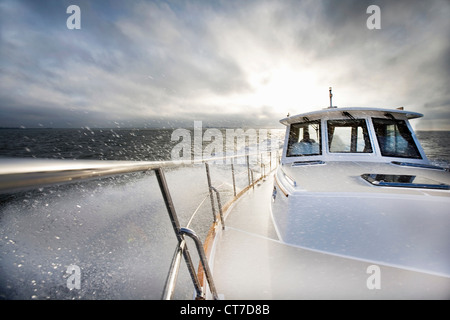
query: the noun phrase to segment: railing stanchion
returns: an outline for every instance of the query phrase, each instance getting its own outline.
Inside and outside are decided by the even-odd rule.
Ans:
[[[270,168],[269,172],[273,171],[272,170],[272,153],[270,150],[269,155],[269,170]]]
[[[261,178],[263,177],[263,155],[261,152],[260,157],[260,164]]]
[[[212,186],[211,179],[210,175],[209,164],[205,162],[206,171],[207,175],[208,189],[210,194],[210,198],[213,215],[213,220],[215,224],[216,221],[216,212],[214,204],[214,200],[212,190]]]
[[[231,163],[232,177],[233,183],[233,187],[234,197],[236,197],[236,187],[235,176],[234,165],[235,164]]]
[[[219,192],[216,188],[212,187],[211,186],[211,190],[215,192],[216,194],[217,199],[218,203],[219,210],[221,222],[222,224],[222,229],[225,229],[225,226],[223,217],[223,213],[221,201]]]
[[[249,156],[247,154],[246,159],[247,165],[248,179],[248,183],[249,187],[251,185],[250,172],[249,160]]]
[[[165,205],[167,210],[180,247],[184,239],[180,230],[181,230],[178,218],[175,209],[167,184],[164,173],[162,168],[156,168],[155,172]],[[203,298],[203,291],[201,287],[193,265],[191,257],[186,245],[183,251],[183,255],[185,260],[192,280],[194,285],[197,296],[197,298]]]

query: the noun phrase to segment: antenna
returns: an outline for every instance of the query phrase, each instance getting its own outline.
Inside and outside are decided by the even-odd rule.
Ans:
[[[330,108],[333,108],[332,103],[332,95],[333,97],[332,91],[332,87],[329,87],[329,91],[330,103]]]

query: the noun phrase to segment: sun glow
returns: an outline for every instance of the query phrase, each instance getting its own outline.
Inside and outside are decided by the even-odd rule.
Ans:
[[[259,106],[268,106],[277,110],[289,112],[292,114],[298,113],[304,110],[320,105],[320,96],[326,97],[326,90],[322,92],[317,84],[316,77],[314,73],[306,69],[298,70],[291,69],[287,67],[282,67],[254,75],[250,80],[255,92],[249,97],[252,105]]]

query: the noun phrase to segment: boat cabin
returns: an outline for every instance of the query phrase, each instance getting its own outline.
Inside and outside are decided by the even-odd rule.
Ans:
[[[407,158],[407,163],[428,164],[428,160],[415,135],[409,120],[423,116],[419,113],[398,110],[363,108],[338,108],[334,107],[293,116],[280,120],[281,123],[287,126],[286,135],[282,158],[282,163],[301,163],[313,161],[361,161],[382,162],[403,161]]]
[[[279,121],[287,126],[282,161],[274,177],[271,212],[278,239],[289,246],[346,258],[384,266],[389,266],[396,270],[413,270],[428,274],[438,274],[446,279],[450,276],[448,231],[450,227],[449,210],[450,174],[443,168],[430,164],[408,120],[423,116],[417,113],[398,110],[359,108],[329,108],[324,110],[296,115]],[[415,290],[422,290],[421,285],[414,284]],[[394,274],[392,279],[401,277]]]

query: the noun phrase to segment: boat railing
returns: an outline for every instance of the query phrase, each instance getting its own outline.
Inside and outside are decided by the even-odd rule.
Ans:
[[[164,172],[159,169],[156,172],[161,191],[165,194],[164,199],[166,207],[177,234],[177,237],[180,237],[171,264],[162,296],[162,300],[170,300],[174,292],[179,269],[183,255],[195,289],[196,299],[204,299],[206,295],[202,278],[206,279],[211,294],[214,299],[219,299],[217,291],[206,256],[205,248],[209,247],[207,242],[202,246],[200,239],[192,229],[179,227],[179,224],[174,206],[169,193],[164,176]],[[260,167],[260,176],[256,181],[254,178],[255,169],[251,168],[248,154],[246,157],[246,170],[237,174],[233,162],[230,165],[233,183],[233,197],[224,207],[222,204],[219,189],[213,186],[211,180],[211,173],[208,161],[205,162],[206,173],[208,184],[209,193],[200,203],[192,215],[187,225],[191,224],[193,218],[208,197],[210,198],[213,223],[209,233],[206,239],[211,239],[211,234],[215,233],[215,228],[220,225],[223,230],[225,228],[224,217],[224,208],[227,208],[246,191],[270,173],[276,166],[272,167],[272,153],[268,152],[268,164],[264,163],[262,156],[259,161]],[[185,240],[183,236],[189,236],[195,243],[200,260],[199,270],[196,275],[194,268]],[[249,184],[238,193],[236,190],[236,176],[242,174],[247,174]],[[214,198],[215,193],[217,205],[219,214],[217,214]],[[267,164],[270,168],[266,175],[265,168]],[[277,153],[277,163],[279,163],[279,157]]]
[[[181,262],[184,258],[195,292],[195,299],[205,299],[207,287],[214,299],[219,299],[207,258],[206,251],[209,247],[209,242],[213,239],[218,227],[225,228],[224,213],[236,200],[276,168],[280,160],[280,155],[276,151],[276,161],[273,165],[273,153],[268,151],[257,154],[238,155],[226,157],[217,157],[187,162],[163,161],[152,162],[146,161],[78,161],[69,160],[45,161],[41,159],[29,159],[23,164],[16,160],[5,165],[0,165],[0,193],[10,193],[56,185],[131,173],[154,171],[177,241],[175,251],[167,275],[161,299],[168,300],[173,299]],[[185,227],[181,227],[164,172],[164,169],[189,165],[205,165],[208,185],[208,191],[206,195],[192,214]],[[231,169],[233,197],[223,206],[219,186],[214,186],[211,179],[210,163],[226,160]],[[195,231],[190,227],[195,216],[206,201],[209,196],[210,200],[213,222],[203,245]],[[189,237],[194,242],[199,259],[198,273],[196,272],[185,237]],[[247,174],[248,184],[238,192],[237,187],[236,176]],[[246,168],[240,172],[236,173],[236,160],[241,157],[246,157]],[[255,157],[260,173],[259,177],[255,180],[257,172],[250,164],[249,156]],[[215,203],[217,203],[218,215]]]

